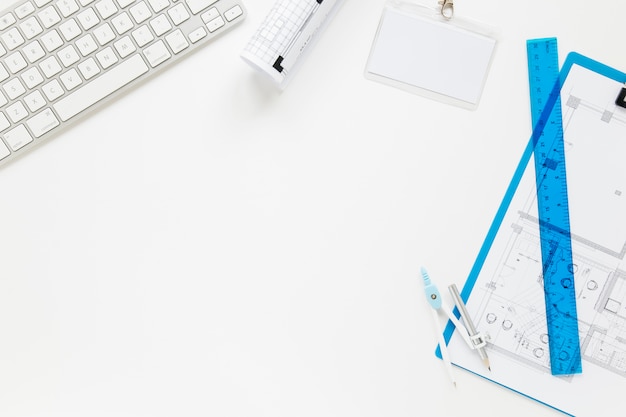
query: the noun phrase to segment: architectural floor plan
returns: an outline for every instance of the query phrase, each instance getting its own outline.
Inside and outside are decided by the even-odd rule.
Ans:
[[[615,401],[616,405],[621,404],[616,392],[626,392],[626,170],[624,163],[626,155],[626,110],[613,104],[623,84],[607,76],[593,63],[590,68],[576,64],[572,65],[561,91],[573,258],[572,270],[574,274],[583,374],[556,378],[551,375],[542,275],[542,261],[533,163],[529,162],[520,178],[518,187],[509,194],[510,204],[501,209],[501,223],[491,231],[486,244],[491,244],[483,259],[479,258],[475,274],[467,283],[473,288],[467,303],[478,329],[489,336],[489,352],[493,372],[485,374],[474,353],[464,347],[461,338],[453,335],[450,344],[452,360],[459,365],[567,413],[578,416],[593,416],[593,401]]]

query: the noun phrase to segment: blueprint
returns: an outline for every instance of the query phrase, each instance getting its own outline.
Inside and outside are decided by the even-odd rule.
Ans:
[[[309,51],[323,29],[328,24],[343,2],[343,0],[277,0],[273,7],[241,53],[241,57],[254,68],[272,79],[283,89],[296,68],[302,61],[303,55]]]
[[[579,416],[594,416],[594,403],[614,403],[616,415],[625,415],[626,409],[623,399],[626,388],[626,168],[626,109],[615,106],[615,100],[623,85],[624,75],[573,53],[565,66],[568,70],[561,92],[573,259],[581,354],[583,369],[582,374],[561,377],[551,376],[542,276],[542,265],[532,147],[528,148],[475,266],[463,292],[471,315],[480,331],[489,336],[488,350],[492,371],[485,371],[475,351],[470,351],[457,334],[453,334],[448,347],[454,363],[568,414]]]

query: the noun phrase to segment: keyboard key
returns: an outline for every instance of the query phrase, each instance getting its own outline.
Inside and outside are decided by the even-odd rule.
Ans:
[[[41,38],[42,43],[43,41],[44,46],[48,52],[51,52],[63,45],[63,41],[58,33],[55,29],[45,34]]]
[[[61,13],[64,17],[68,17],[79,10],[79,5],[73,0],[59,0],[56,4],[57,8],[59,9]]]
[[[205,9],[216,2],[218,0],[186,0],[186,2],[189,7],[191,11],[194,15]]]
[[[19,19],[22,19],[30,14],[35,11],[35,8],[33,4],[29,1],[25,3],[16,8],[15,11],[16,14]]]
[[[118,4],[121,9],[122,7],[122,9],[127,7],[135,2],[135,0],[117,0],[117,4]]]
[[[24,48],[24,52],[27,60],[31,63],[33,63],[37,61],[45,56],[45,52],[39,42],[35,40],[28,45]]]
[[[61,18],[53,6],[48,6],[47,8],[38,13],[38,15],[44,26],[47,29],[51,27],[57,23],[61,21]]]
[[[26,39],[31,39],[43,32],[43,29],[35,17],[33,16],[24,21],[19,25],[22,32],[26,37]]]
[[[100,73],[100,69],[93,58],[88,58],[87,60],[82,62],[78,64],[78,68],[81,74],[85,80],[89,80],[89,79]]]
[[[74,19],[70,19],[65,22],[59,26],[60,31],[66,41],[70,41],[74,39],[82,33],[80,28]]]
[[[174,25],[178,26],[179,25],[190,18],[190,16],[185,7],[181,2],[167,11]]]
[[[114,15],[118,10],[116,6],[112,0],[100,0],[95,6],[103,20],[106,19]]]
[[[142,47],[146,45],[154,39],[153,35],[149,28],[145,24],[134,31],[133,30],[132,35],[136,42],[139,47]]]
[[[150,21],[150,25],[154,31],[156,36],[160,36],[172,29],[172,26],[169,21],[165,14],[161,14],[155,18]]]
[[[118,62],[117,56],[116,55],[111,47],[108,47],[103,50],[97,53],[96,58],[104,70],[111,66]]]
[[[25,102],[31,112],[34,112],[42,108],[46,103],[45,99],[39,91],[36,90],[24,97]]]
[[[28,115],[28,112],[20,100],[16,102],[6,108],[6,112],[13,123],[17,123],[23,119]]]
[[[165,9],[169,6],[169,0],[148,0],[149,3],[155,13],[158,13]]]
[[[134,56],[116,66],[74,92],[64,97],[52,106],[63,122],[76,115],[122,87],[148,71],[149,69],[139,54]]]
[[[203,38],[207,36],[207,32],[206,31],[203,27],[199,27],[193,31],[189,34],[189,38],[192,43],[195,43],[199,41]]]
[[[203,21],[205,24],[220,16],[220,15],[218,11],[215,7],[213,7],[202,14],[201,17]]]
[[[1,37],[10,52],[24,43],[24,39],[20,33],[17,28],[13,28],[1,35]]]
[[[75,48],[70,44],[64,48],[59,51],[58,56],[62,63],[66,68],[79,61],[80,58]]]
[[[96,26],[100,21],[93,8],[88,8],[78,14],[77,18],[83,29],[84,30],[88,30]]]
[[[68,91],[72,90],[81,84],[82,80],[79,75],[76,69],[72,68],[70,70],[62,74],[59,78],[62,83]]]
[[[83,57],[85,57],[91,53],[97,50],[98,46],[97,46],[96,42],[91,34],[87,34],[81,38],[75,43]]]
[[[32,137],[27,130],[24,125],[18,125],[18,126],[8,131],[4,134],[4,138],[12,150],[16,151],[20,149],[24,146],[33,141]]]
[[[0,140],[0,160],[10,155],[10,152],[7,146]]]
[[[147,5],[143,0],[141,2],[133,6],[129,9],[132,16],[136,23],[140,24],[149,19],[152,15]]]
[[[126,12],[124,12],[112,19],[112,23],[117,33],[121,35],[132,29],[134,24]]]
[[[43,84],[42,90],[45,95],[49,101],[53,101],[63,95],[64,91],[59,82],[55,79],[44,85]]]
[[[232,21],[243,14],[243,11],[241,7],[237,5],[231,8],[224,13],[224,16],[228,22]]]
[[[113,30],[108,23],[104,23],[104,24],[95,29],[93,33],[97,40],[99,45],[103,46],[115,39],[115,34]]]
[[[6,116],[2,113],[0,113],[0,131],[2,131],[9,127],[11,125]],[[0,145],[3,144],[0,140]],[[0,148],[1,150],[1,145]]]
[[[27,63],[22,54],[18,51],[11,55],[6,58],[5,62],[8,68],[11,73],[15,74],[26,67]]]
[[[49,107],[43,111],[38,114],[27,121],[26,123],[35,137],[38,138],[49,131],[58,126],[60,123]]]
[[[40,63],[39,66],[42,71],[46,77],[46,78],[50,78],[55,75],[61,72],[62,68],[57,59],[53,56],[50,56]]]
[[[210,32],[214,32],[220,28],[224,26],[225,23],[221,16],[214,19],[207,23],[207,28]]]
[[[114,44],[114,46],[121,58],[125,58],[137,50],[132,40],[127,36],[126,36],[117,41]]]
[[[171,57],[169,51],[162,40],[158,40],[158,41],[148,47],[144,49],[144,54],[148,60],[149,64],[153,67],[155,67],[159,65]]]
[[[178,29],[173,32],[165,37],[167,43],[172,50],[174,54],[177,54],[189,46],[187,40],[180,29]]]
[[[8,13],[0,17],[0,30],[3,30],[7,28],[16,22],[16,20],[12,13]]]
[[[25,93],[26,90],[18,78],[13,78],[13,79],[4,84],[2,88],[5,92],[10,100],[13,100]]]
[[[9,74],[2,64],[0,62],[0,82],[4,81],[5,80],[9,77]]]
[[[33,89],[44,81],[43,77],[37,68],[38,67],[31,67],[21,75],[21,77],[28,89]]]

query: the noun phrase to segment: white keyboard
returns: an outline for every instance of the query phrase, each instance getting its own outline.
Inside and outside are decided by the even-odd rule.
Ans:
[[[160,71],[245,19],[246,11],[240,0],[23,0],[0,13],[0,166],[5,164],[24,153],[89,112],[138,82]]]

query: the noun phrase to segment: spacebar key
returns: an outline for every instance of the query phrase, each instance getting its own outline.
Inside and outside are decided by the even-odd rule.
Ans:
[[[148,67],[140,55],[134,55],[134,56],[114,67],[84,86],[66,96],[53,105],[62,121],[66,121],[124,86],[148,71]]]

